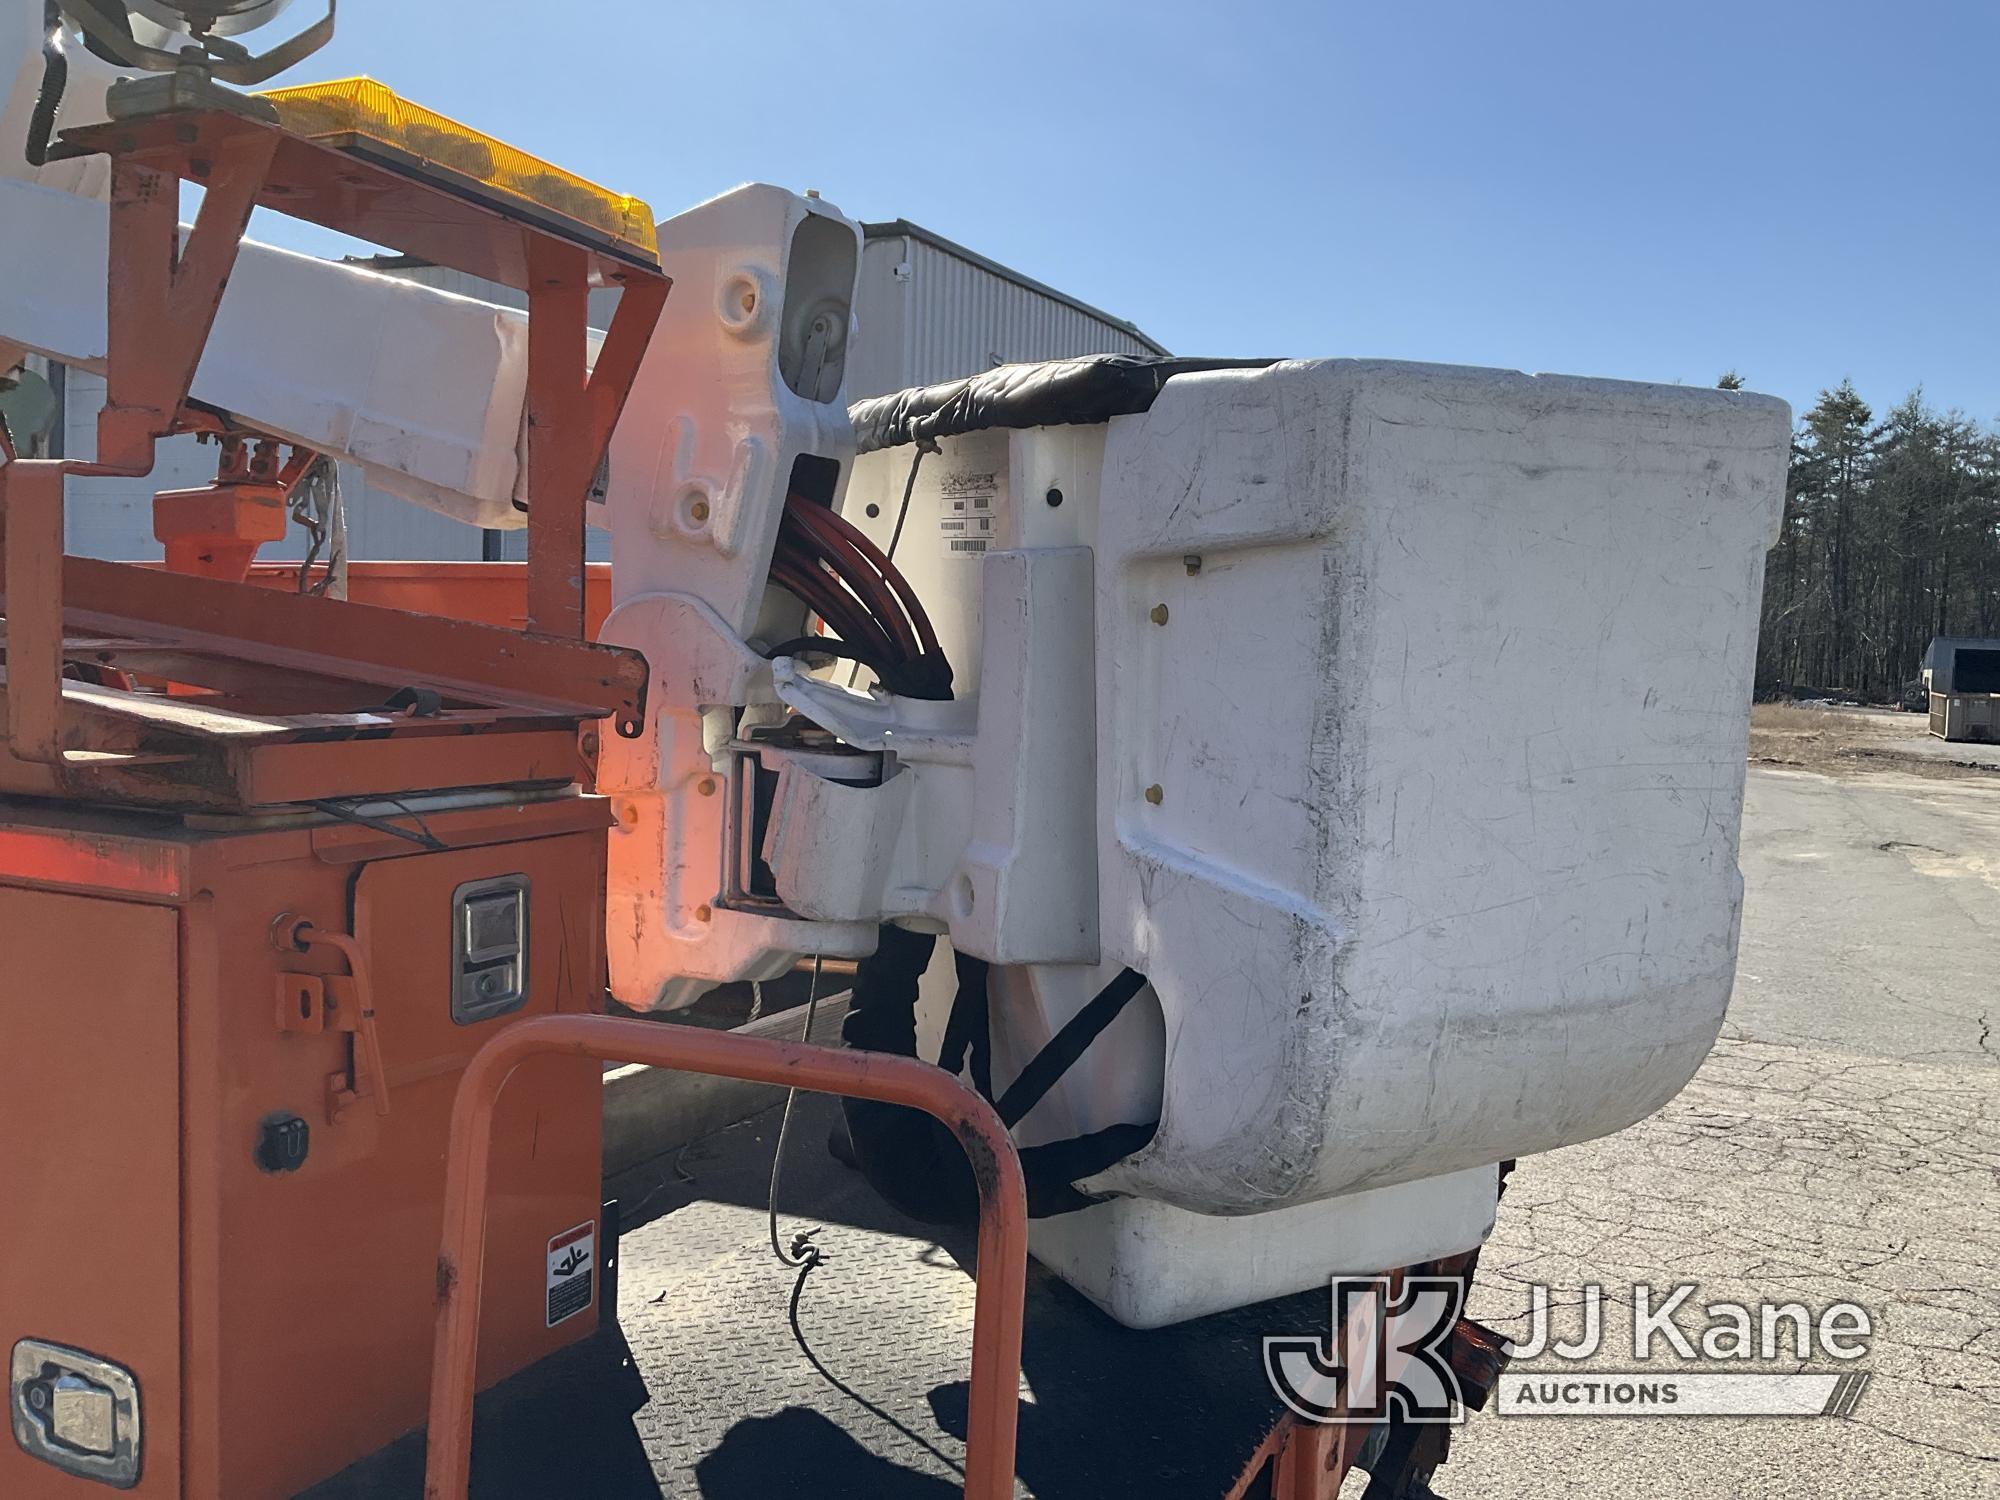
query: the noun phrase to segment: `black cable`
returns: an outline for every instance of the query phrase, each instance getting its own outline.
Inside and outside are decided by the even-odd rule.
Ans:
[[[811,1241],[821,1231],[818,1227],[795,1234],[789,1254],[780,1242],[777,1205],[784,1157],[798,1091],[793,1088],[788,1090],[773,1156],[767,1201],[769,1241],[773,1254],[784,1266],[801,1270],[799,1288],[803,1286],[804,1276],[824,1259],[824,1253]],[[810,1045],[817,1005],[822,962],[820,955],[815,953],[801,1039]],[[794,1292],[794,1312],[798,1294]]]
[[[65,49],[63,20],[59,0],[45,0],[44,23],[47,29],[42,49],[44,76],[31,116],[24,157],[29,165],[39,169],[50,161],[50,144],[58,112],[68,81],[68,62]]]
[[[416,820],[422,832],[402,828],[386,819],[362,813],[354,808],[332,800],[320,799],[309,800],[308,805],[335,818],[382,833],[405,839],[433,852],[445,852],[450,847],[431,833],[420,816],[395,799],[374,798],[365,800],[385,800],[402,809],[404,815]]]
[[[332,546],[336,524],[334,511],[341,504],[337,470],[327,456],[321,454],[295,483],[289,503],[289,517],[305,529],[310,539],[309,547],[299,567],[297,578],[297,593],[315,596],[325,596],[333,583],[339,565]],[[313,583],[312,575],[323,550],[328,552],[325,575]]]
[[[832,1373],[813,1349],[802,1328],[800,1317],[800,1303],[807,1278],[821,1261],[810,1259],[800,1267],[791,1295],[788,1310],[788,1322],[797,1347],[823,1380],[841,1394],[962,1477],[963,1465],[930,1441],[900,1421],[887,1410],[866,1397]]]
[[[379,799],[400,810],[405,816],[414,821],[424,837],[429,839],[439,851],[449,848],[442,840],[437,838],[424,816],[401,799],[392,796]]]
[[[925,454],[939,452],[937,444],[929,439],[919,439],[916,444],[916,452],[910,469],[898,514],[885,555],[889,561],[893,561],[908,514],[918,473]]]
[[[806,556],[787,549],[781,532],[780,548],[773,561],[769,579],[795,596],[834,631],[835,635],[846,643],[874,650],[885,660],[899,659],[896,647],[881,626],[868,612],[865,604],[850,593],[844,583]]]

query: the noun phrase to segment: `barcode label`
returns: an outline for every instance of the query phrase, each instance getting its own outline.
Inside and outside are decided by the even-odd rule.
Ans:
[[[938,525],[941,547],[946,556],[976,560],[989,549],[994,528],[994,518],[1000,482],[997,470],[952,470],[942,478],[941,487],[945,507],[939,517]]]

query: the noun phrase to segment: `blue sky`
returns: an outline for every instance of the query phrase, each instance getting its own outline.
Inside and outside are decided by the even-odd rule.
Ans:
[[[909,218],[1133,321],[1179,353],[1376,355],[1707,384],[1728,366],[1800,408],[1845,375],[1881,410],[1920,382],[1935,405],[2000,418],[2000,315],[1993,295],[2000,208],[1993,181],[2000,5],[1736,0],[1732,3],[1211,3],[904,3],[900,0],[606,0],[566,6],[510,0],[343,0],[338,41],[284,81],[366,72],[412,98],[670,212],[747,179],[816,188],[857,219]],[[314,249],[322,242],[259,225],[259,234]]]

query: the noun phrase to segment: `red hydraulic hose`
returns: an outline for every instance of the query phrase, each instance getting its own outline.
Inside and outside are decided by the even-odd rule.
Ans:
[[[924,655],[937,655],[939,644],[931,623],[917,593],[893,563],[865,534],[842,517],[823,507],[815,507],[832,527],[838,528],[895,592],[905,608],[916,630]]]
[[[839,639],[870,650],[888,661],[904,661],[905,656],[860,603],[843,589],[840,583],[815,562],[788,552],[774,558],[770,579],[795,595],[832,628]]]
[[[865,603],[871,615],[891,634],[905,657],[914,657],[921,651],[920,638],[907,618],[906,609],[893,587],[871,563],[848,535],[844,535],[828,509],[794,498],[788,503],[786,526]]]

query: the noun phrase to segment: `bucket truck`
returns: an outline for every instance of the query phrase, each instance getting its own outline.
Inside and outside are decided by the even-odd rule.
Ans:
[[[966,1492],[1015,1493],[1010,1228],[1026,1208],[1033,1257],[1136,1351],[1352,1276],[1428,1267],[1464,1279],[1494,1219],[1504,1163],[1624,1128],[1672,1098],[1707,1054],[1731,991],[1741,887],[1736,856],[1761,570],[1782,506],[1789,412],[1759,395],[1377,360],[1083,359],[1014,367],[850,404],[859,229],[826,200],[750,185],[666,220],[360,80],[238,95],[263,70],[235,38],[278,6],[10,5],[18,63],[0,112],[0,344],[108,376],[96,457],[2,465],[8,637],[0,850],[11,1215],[0,1235],[0,1340],[13,1350],[7,1493],[286,1494],[329,1478],[431,1415],[432,1484],[463,1487],[463,1418],[444,1397],[536,1366],[595,1325],[612,1226],[598,1217],[596,1058],[677,1046],[676,1063],[845,1094],[835,1144],[904,1221],[983,1233]],[[530,532],[519,599],[451,620],[372,605],[363,563],[344,602],[244,583],[288,488],[319,457],[357,464],[375,486],[469,524]],[[156,524],[202,564],[147,570],[62,556],[62,475],[146,469],[158,438],[205,431],[226,454],[216,487],[160,498]],[[669,1018],[720,983],[769,981],[817,958],[857,964],[842,1055],[601,1017],[604,999]],[[523,288],[526,315],[242,239],[252,205],[297,214]],[[1269,1405],[1216,1493],[1330,1495],[1360,1449]],[[585,640],[584,516],[612,532],[610,596]],[[208,188],[192,229],[173,223],[177,180]],[[603,336],[583,326],[592,287],[621,293]],[[421,1357],[436,1310],[436,1384]]]

